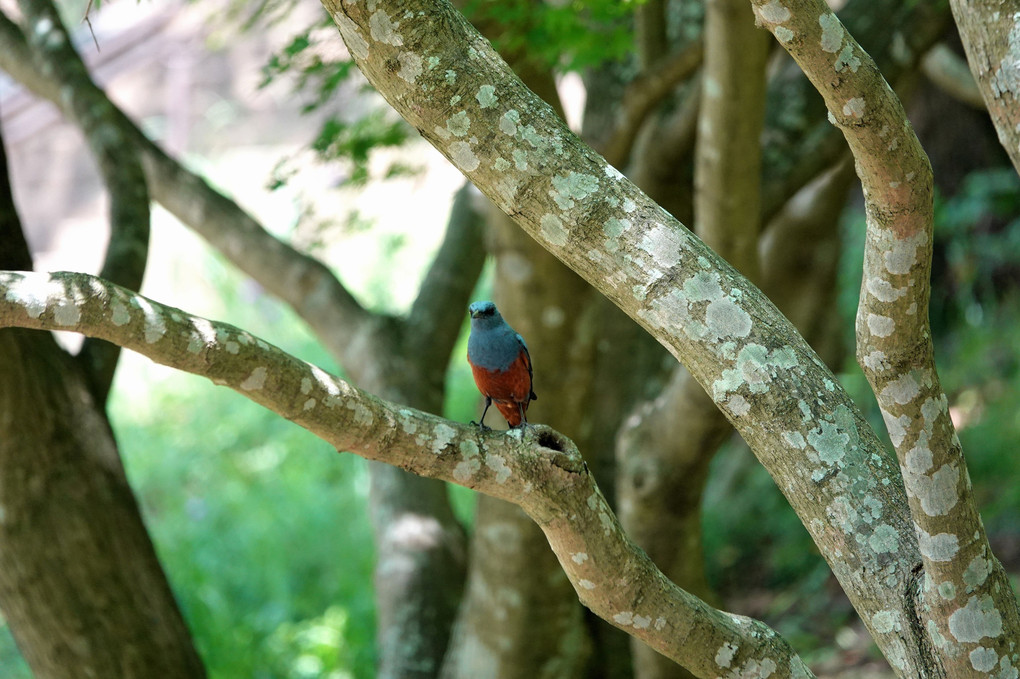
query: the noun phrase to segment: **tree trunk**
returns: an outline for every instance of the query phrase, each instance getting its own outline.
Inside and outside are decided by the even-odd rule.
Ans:
[[[206,675],[155,554],[128,483],[106,418],[95,405],[79,366],[47,334],[9,329],[0,331],[0,491],[0,605],[22,653],[38,679],[76,679],[83,676],[145,679],[151,677],[200,678]]]

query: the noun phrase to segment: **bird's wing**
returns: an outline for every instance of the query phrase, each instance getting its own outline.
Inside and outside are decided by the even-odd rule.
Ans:
[[[529,375],[529,400],[537,400],[537,396],[534,392],[533,385],[533,368],[529,350],[523,338],[519,333],[515,333],[518,341],[523,351]]]

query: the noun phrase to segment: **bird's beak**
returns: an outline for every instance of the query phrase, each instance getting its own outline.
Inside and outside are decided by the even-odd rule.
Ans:
[[[474,318],[478,317],[478,313],[472,310],[469,310],[469,317]]]

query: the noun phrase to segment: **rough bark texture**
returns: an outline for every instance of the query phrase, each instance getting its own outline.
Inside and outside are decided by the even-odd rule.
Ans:
[[[927,633],[922,630],[910,593],[917,589],[920,554],[900,475],[862,417],[825,365],[763,295],[564,128],[548,108],[524,88],[494,52],[448,4],[437,2],[350,3],[327,0],[326,4],[358,65],[389,102],[514,220],[632,316],[681,360],[720,406],[786,494],[883,651],[900,667],[927,668],[934,665]],[[848,116],[857,111],[857,102],[847,102]]]
[[[780,5],[773,0],[754,6],[758,15],[795,58],[824,97],[833,123],[842,130],[855,158],[866,201],[867,225],[863,281],[857,323],[858,359],[876,395],[900,463],[923,566],[924,586],[910,593],[917,605],[917,619],[908,621],[877,611],[871,621],[872,626],[924,625],[935,656],[920,666],[911,665],[909,658],[890,649],[885,655],[900,673],[958,677],[1016,673],[1020,613],[1004,570],[992,554],[972,497],[966,466],[935,367],[928,317],[933,219],[931,168],[899,102],[873,62],[823,3],[806,0]]]
[[[508,433],[487,432],[377,398],[236,328],[189,315],[85,274],[32,274],[0,272],[0,327],[58,328],[104,338],[164,364],[205,377],[233,389],[316,434],[336,447],[426,476],[455,482],[520,505],[542,529],[581,601],[600,616],[685,665],[698,677],[716,677],[723,667],[738,673],[766,668],[771,678],[814,676],[780,636],[760,622],[718,611],[672,584],[626,536],[571,441],[547,427],[537,426]]]
[[[154,676],[188,678],[205,677],[205,672],[159,564],[125,476],[108,423],[94,401],[79,367],[47,336],[9,329],[0,331],[0,412],[4,413],[0,444],[0,606],[24,657],[38,679],[76,679],[83,676],[148,678]]]
[[[966,52],[969,65],[999,136],[1000,143],[1007,152],[1015,168],[1020,172],[1020,10],[1015,3],[1004,3],[993,0],[949,0]]]

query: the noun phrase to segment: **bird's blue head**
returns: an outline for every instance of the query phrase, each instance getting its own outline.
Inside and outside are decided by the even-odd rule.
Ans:
[[[502,318],[494,303],[490,301],[476,301],[469,305],[469,313],[471,320],[473,326],[487,328],[494,327],[502,323]]]

